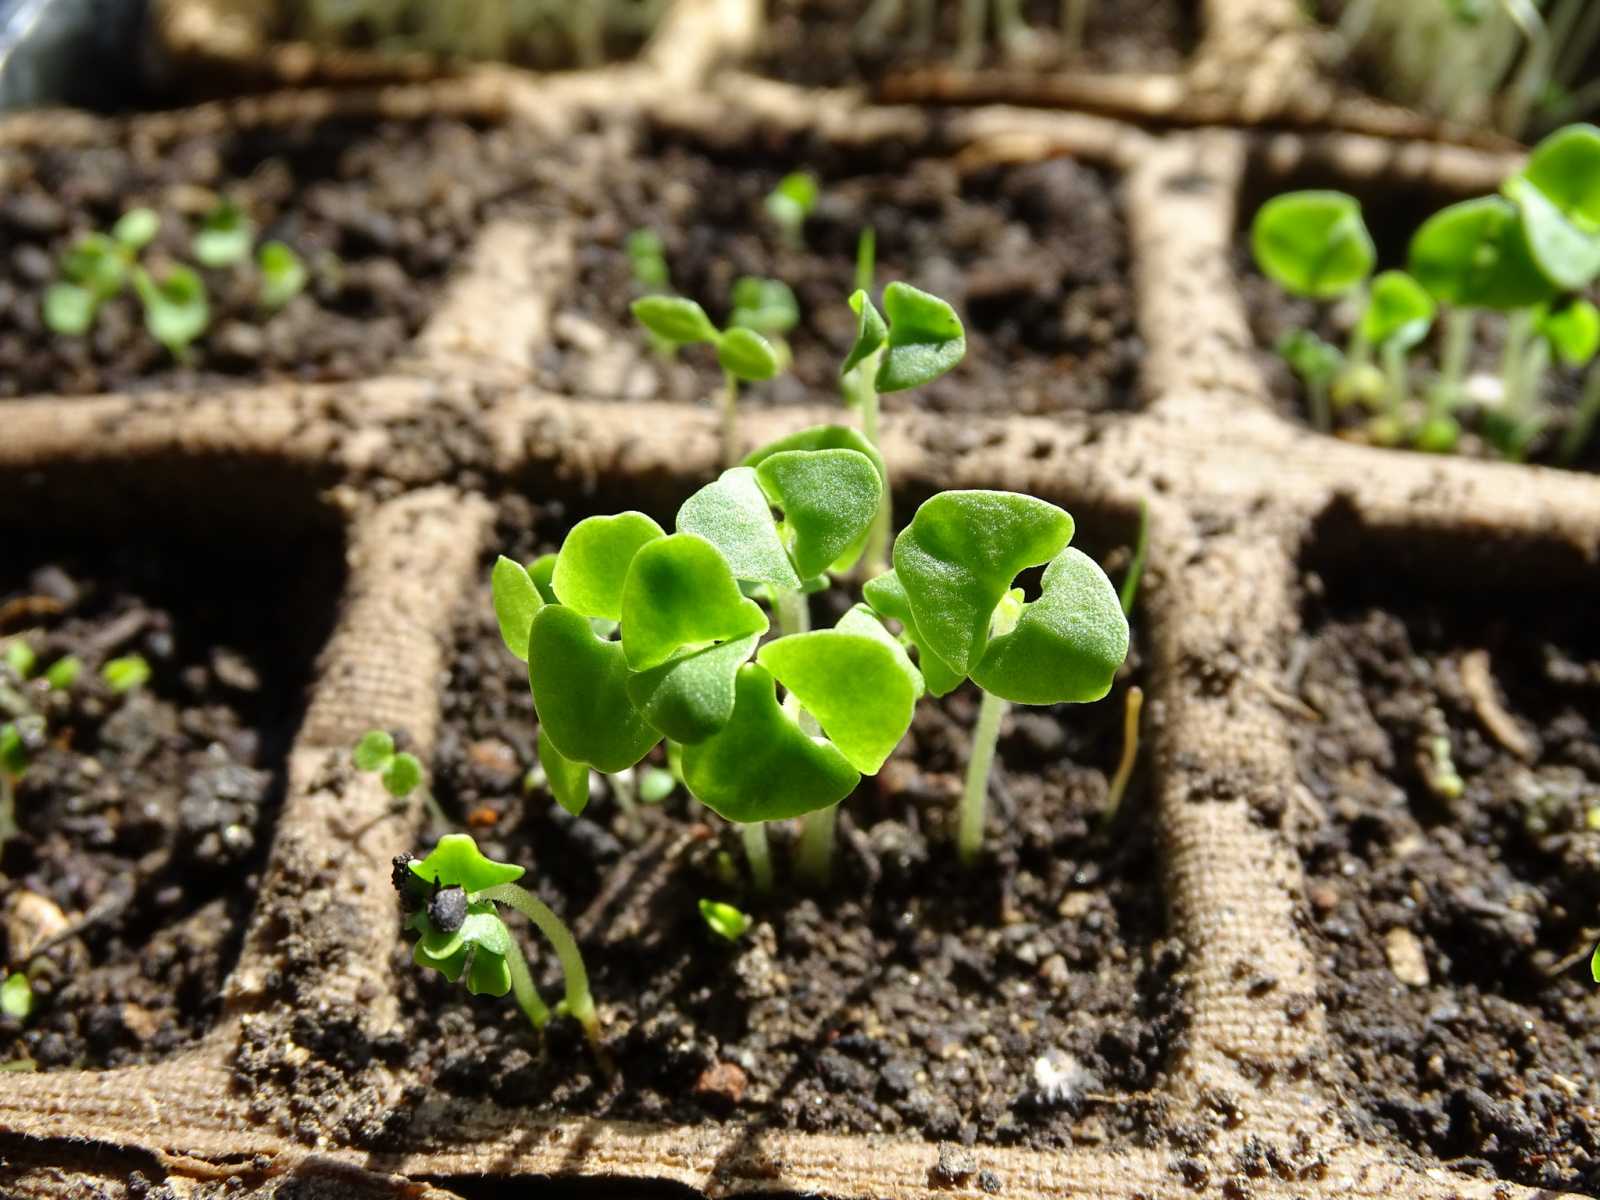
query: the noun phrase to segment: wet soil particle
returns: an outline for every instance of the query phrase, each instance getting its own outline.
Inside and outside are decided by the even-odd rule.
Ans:
[[[1326,600],[1309,600],[1299,695],[1319,717],[1298,726],[1299,769],[1323,817],[1300,834],[1308,886],[1306,916],[1324,961],[1322,990],[1356,1133],[1394,1138],[1452,1166],[1536,1187],[1600,1194],[1600,1099],[1591,1067],[1600,1048],[1600,993],[1589,978],[1588,958],[1600,928],[1600,637],[1593,622],[1593,593],[1464,594],[1396,603],[1394,586],[1333,579]]]
[[[541,349],[538,372],[551,389],[593,398],[703,402],[723,385],[713,354],[706,345],[686,347],[673,362],[652,353],[628,308],[640,294],[624,247],[629,232],[650,228],[662,239],[673,291],[696,300],[719,325],[728,319],[734,282],[745,275],[780,279],[794,289],[801,322],[786,338],[794,360],[776,380],[742,388],[742,404],[826,403],[839,397],[838,368],[855,337],[856,319],[846,301],[855,288],[857,240],[865,227],[876,229],[878,287],[902,279],[950,301],[965,321],[969,350],[962,365],[932,385],[882,398],[888,411],[912,405],[941,412],[1041,413],[1132,409],[1141,346],[1135,330],[1124,217],[1110,181],[1098,171],[1065,157],[1010,168],[961,168],[949,157],[888,144],[865,156],[820,146],[796,148],[791,158],[764,156],[741,147],[717,150],[663,137],[595,184],[577,233],[577,277],[552,316],[552,344]],[[786,173],[804,167],[820,176],[821,198],[799,247],[788,244],[765,215],[763,200]]]
[[[973,874],[956,867],[949,832],[976,703],[965,690],[920,710],[906,746],[843,806],[835,883],[824,895],[803,894],[784,881],[775,900],[759,901],[728,880],[744,869],[736,835],[676,794],[632,826],[602,792],[576,820],[522,780],[533,760],[536,726],[524,670],[502,648],[485,587],[458,625],[432,780],[445,812],[471,826],[487,854],[529,866],[525,881],[572,921],[583,944],[620,1072],[603,1079],[570,1021],[552,1025],[545,1056],[514,1005],[472,997],[412,965],[399,938],[394,955],[413,1068],[441,1092],[595,1116],[696,1123],[728,1117],[760,1127],[917,1133],[930,1139],[1056,1145],[1160,1136],[1160,1106],[1143,1102],[1181,1038],[1184,1005],[1175,980],[1182,951],[1166,933],[1150,825],[1135,802],[1109,837],[1095,827],[1120,747],[1120,694],[1140,669],[1137,653],[1107,704],[1018,711],[1002,730],[987,862]],[[554,546],[577,513],[507,502],[496,549],[524,559]],[[733,902],[753,914],[755,926],[734,946],[710,935],[695,906],[704,895]],[[550,956],[520,927],[547,994],[559,986]],[[792,835],[774,828],[775,861],[790,862]]]
[[[8,544],[7,570],[0,577],[0,645],[26,643],[38,660],[30,672],[0,666],[0,721],[42,717],[44,730],[15,789],[17,831],[0,849],[0,939],[8,969],[28,971],[35,1009],[25,1022],[0,1021],[6,1059],[31,1059],[41,1067],[114,1067],[158,1057],[202,1033],[217,1012],[219,990],[237,947],[283,786],[282,768],[315,648],[327,631],[340,576],[336,546],[301,544],[288,562],[258,544],[249,551],[132,541],[77,549],[58,538],[37,546],[26,537]],[[105,661],[139,654],[152,669],[148,683],[118,694],[100,676]],[[53,689],[42,675],[69,655],[84,665],[71,686]]]

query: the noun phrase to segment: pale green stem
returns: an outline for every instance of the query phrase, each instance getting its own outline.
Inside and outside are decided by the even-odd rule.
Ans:
[[[760,822],[740,824],[739,829],[751,870],[752,880],[757,895],[769,895],[774,889],[774,874],[765,824]]]
[[[1388,412],[1397,422],[1401,419],[1409,388],[1406,348],[1396,341],[1391,340],[1382,346],[1382,358],[1388,393]]]
[[[958,63],[965,66],[975,65],[981,57],[983,40],[984,22],[989,0],[962,0],[958,47],[956,57]]]
[[[1061,0],[1060,16],[1061,41],[1063,54],[1075,53],[1082,47],[1089,8],[1089,0]]]
[[[892,525],[892,496],[885,463],[885,476],[881,501],[870,528],[863,556],[865,574],[869,579],[888,570],[890,534]],[[862,369],[860,398],[863,434],[874,447],[879,447],[879,396],[865,368],[875,368],[876,357]]]
[[[1128,689],[1125,702],[1124,741],[1122,756],[1108,789],[1106,808],[1101,818],[1102,827],[1109,826],[1115,819],[1136,763],[1139,744],[1139,724],[1143,700],[1143,690],[1136,685]]]
[[[1131,558],[1119,596],[1120,606],[1125,616],[1131,615],[1144,570],[1148,551],[1149,533],[1149,507],[1147,501],[1141,500],[1139,511],[1139,522]]]
[[[1501,360],[1502,402],[1508,412],[1521,413],[1520,389],[1523,376],[1523,359],[1532,329],[1532,314],[1526,309],[1514,312],[1509,318]]]
[[[980,688],[982,699],[973,738],[959,820],[958,855],[963,866],[971,866],[976,860],[981,849],[986,818],[989,777],[997,745],[1000,723],[1010,706],[1006,700]]]
[[[519,885],[509,883],[494,886],[474,894],[473,899],[493,901],[511,907],[536,925],[553,947],[562,966],[568,1012],[582,1027],[590,1043],[598,1049],[600,1042],[599,1022],[590,989],[587,970],[576,942],[566,924],[541,900]]]
[[[1566,433],[1560,450],[1561,462],[1569,465],[1576,460],[1590,436],[1600,416],[1600,364],[1590,368],[1585,380],[1584,390],[1573,420]]]
[[[807,814],[802,820],[802,830],[797,859],[797,872],[806,883],[817,888],[825,887],[829,881],[836,838],[836,828],[838,808],[837,804]]]
[[[530,973],[526,960],[514,937],[509,939],[505,958],[510,976],[514,998],[535,1029],[542,1033],[550,1018],[550,1011],[540,995]]]
[[[1436,418],[1444,415],[1460,398],[1470,356],[1476,315],[1473,309],[1460,308],[1450,310],[1445,317],[1440,363],[1440,376],[1430,394],[1429,417]]]
[[[810,614],[808,598],[802,589],[775,589],[773,603],[780,636],[787,636],[808,632],[810,628]]]
[[[725,386],[722,396],[721,419],[721,432],[724,467],[729,468],[738,465],[738,420],[737,415],[738,379],[732,372],[724,371]]]
[[[637,840],[643,836],[643,827],[638,811],[638,781],[634,768],[627,768],[608,776],[614,797],[623,816],[624,824],[630,836]]]
[[[1331,430],[1331,418],[1328,395],[1329,385],[1327,376],[1321,373],[1317,373],[1305,379],[1309,405],[1313,426],[1318,432],[1327,433]]]

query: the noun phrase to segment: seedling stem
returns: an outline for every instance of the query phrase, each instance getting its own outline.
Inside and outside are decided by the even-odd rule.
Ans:
[[[986,815],[989,777],[995,753],[1001,721],[1010,708],[1009,702],[980,688],[982,698],[969,759],[958,831],[958,854],[962,865],[969,867],[975,863],[981,848]]]
[[[543,902],[526,889],[514,883],[505,883],[488,888],[474,894],[471,899],[492,901],[511,907],[536,925],[555,949],[563,971],[567,1012],[582,1026],[590,1043],[598,1053],[600,1046],[599,1022],[590,989],[586,968],[575,940],[565,923]],[[513,973],[513,987],[519,1002],[537,1027],[543,1025],[528,1006],[516,981],[517,967],[513,964],[522,957],[518,949],[515,954],[508,954],[507,959]],[[538,999],[529,979],[528,993]],[[521,972],[527,974],[525,962]]]
[[[1122,755],[1109,787],[1106,808],[1101,818],[1101,828],[1109,827],[1115,820],[1136,763],[1139,745],[1140,717],[1142,711],[1143,693],[1141,687],[1133,686],[1127,690],[1125,702],[1124,731],[1124,742]]]
[[[750,822],[739,825],[742,839],[751,870],[753,884],[757,895],[768,895],[773,891],[775,880],[765,822]]]
[[[1584,388],[1573,422],[1567,431],[1561,447],[1561,456],[1563,464],[1570,464],[1575,460],[1588,440],[1600,415],[1600,365],[1590,369],[1586,378]]]

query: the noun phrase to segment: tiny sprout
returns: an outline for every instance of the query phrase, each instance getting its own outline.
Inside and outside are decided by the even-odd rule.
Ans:
[[[1329,390],[1344,361],[1343,355],[1337,348],[1310,331],[1295,329],[1282,334],[1275,346],[1275,350],[1301,379],[1307,390],[1314,425],[1319,431],[1326,432],[1332,427],[1329,409]]]
[[[105,663],[101,670],[102,679],[114,693],[123,694],[141,686],[148,682],[152,673],[148,662],[141,656],[135,654],[113,659]]]
[[[308,273],[300,257],[287,245],[280,241],[268,241],[261,246],[257,255],[257,264],[261,277],[260,301],[269,311],[281,308],[302,291],[307,283]]]
[[[112,228],[112,238],[129,252],[136,253],[148,245],[155,237],[159,230],[160,222],[158,215],[150,208],[135,208],[123,214]]]
[[[1334,191],[1303,191],[1276,196],[1263,205],[1253,221],[1251,237],[1255,259],[1264,272],[1294,294],[1321,299],[1343,295],[1361,285],[1373,269],[1377,253],[1361,216],[1359,204],[1353,197]]]
[[[189,345],[206,329],[210,314],[204,283],[196,272],[186,266],[173,266],[159,282],[140,266],[133,269],[133,284],[144,307],[146,328],[152,337],[166,347],[176,360],[183,362],[190,358]]]
[[[82,660],[75,656],[69,655],[56,661],[45,673],[46,682],[54,690],[63,691],[72,687],[81,673],[83,665]]]
[[[819,197],[819,187],[815,176],[804,170],[784,176],[765,200],[765,208],[769,217],[779,229],[785,241],[796,248],[804,245],[803,231],[804,223],[815,210]]]
[[[736,281],[732,293],[733,308],[729,318],[730,325],[746,328],[770,338],[788,333],[799,321],[799,308],[795,295],[788,285],[779,280],[747,276]]]
[[[393,736],[384,730],[371,730],[360,739],[352,752],[352,762],[360,770],[378,774],[386,790],[397,798],[405,798],[421,784],[423,771],[420,762],[412,753],[397,752]]]
[[[254,232],[252,224],[244,213],[232,200],[224,198],[204,217],[201,227],[192,240],[191,249],[196,259],[204,266],[210,268],[222,268],[240,264],[248,258]]]
[[[76,241],[62,258],[63,280],[52,285],[45,294],[42,315],[49,328],[62,335],[77,336],[87,333],[92,326],[100,304],[122,292],[139,251],[154,237],[159,225],[157,216],[148,209],[133,209],[116,222],[111,235],[91,233]]]
[[[748,931],[752,923],[749,916],[732,905],[703,898],[698,901],[699,911],[706,925],[713,933],[730,942],[736,942]]]
[[[0,984],[0,1012],[9,1018],[19,1021],[25,1020],[31,1015],[34,1005],[34,997],[30,982],[26,974],[21,971],[13,971]]]
[[[1122,755],[1108,788],[1106,807],[1101,817],[1101,828],[1111,825],[1115,820],[1137,761],[1140,736],[1140,719],[1144,696],[1142,688],[1135,686],[1128,687],[1125,698],[1124,727],[1124,738]]]
[[[1143,575],[1148,552],[1149,536],[1149,506],[1147,501],[1141,500],[1139,508],[1139,518],[1133,551],[1123,584],[1119,592],[1119,602],[1125,616],[1131,616]]]
[[[647,296],[634,301],[630,310],[650,334],[676,346],[707,342],[714,346],[725,380],[722,404],[722,438],[725,463],[731,467],[737,460],[737,396],[740,381],[757,382],[770,379],[780,371],[781,365],[777,351],[762,335],[751,329],[736,325],[719,332],[698,303],[681,297]]]
[[[4,655],[4,661],[19,680],[25,680],[32,675],[37,663],[37,655],[27,641],[17,638],[7,644]]]
[[[392,880],[407,918],[405,927],[418,933],[412,957],[416,965],[437,970],[453,983],[464,975],[470,993],[503,996],[510,991],[536,1031],[544,1030],[551,1012],[538,992],[518,942],[500,916],[497,905],[507,905],[534,923],[554,948],[564,974],[566,1011],[580,1024],[592,1046],[599,1052],[600,1028],[583,958],[569,929],[544,902],[515,882],[525,873],[522,867],[487,859],[467,834],[452,834],[442,838],[426,859],[403,854],[394,860]]]
[[[628,235],[625,242],[625,251],[630,261],[635,285],[646,294],[665,292],[671,287],[670,274],[662,241],[654,231],[647,229],[638,229]]]

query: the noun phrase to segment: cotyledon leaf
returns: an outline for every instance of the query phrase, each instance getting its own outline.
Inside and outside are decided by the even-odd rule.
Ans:
[[[621,650],[630,669],[641,672],[662,665],[685,647],[698,649],[709,643],[731,640],[766,631],[768,620],[758,604],[742,595],[726,560],[714,545],[694,533],[678,533],[649,543],[635,555],[623,593]]]
[[[863,590],[868,604],[879,614],[900,622],[904,628],[905,636],[918,650],[918,666],[928,693],[936,698],[945,695],[965,681],[965,674],[952,668],[930,649],[922,639],[904,589],[896,573],[891,570],[865,583]]]
[[[770,641],[759,650],[757,659],[815,718],[826,735],[856,770],[874,775],[909,729],[918,691],[889,648],[874,638],[834,629],[794,635]]]
[[[620,620],[623,588],[633,556],[645,545],[666,535],[655,521],[643,513],[629,511],[614,515],[589,517],[577,523],[566,536],[554,566],[551,585],[561,603],[589,617]]]
[[[759,483],[756,470],[744,466],[728,469],[716,480],[691,495],[680,508],[676,522],[678,532],[696,534],[715,546],[724,556],[736,579],[791,590],[800,587],[801,580],[784,546],[768,500]]]
[[[783,511],[783,529],[789,533],[789,550],[793,565],[802,577],[814,577],[827,569],[869,529],[882,497],[882,482],[876,467],[866,456],[851,449],[790,450],[768,456],[756,467],[758,480],[768,499]]]
[[[611,774],[636,764],[661,737],[639,714],[627,696],[628,665],[622,644],[597,638],[586,617],[563,605],[546,605],[535,618],[530,637],[529,680],[542,730],[564,757]]]
[[[728,723],[735,704],[735,681],[739,667],[750,657],[759,639],[758,633],[673,658],[660,666],[631,675],[627,685],[630,698],[647,721],[667,737],[684,745],[704,741]]]

